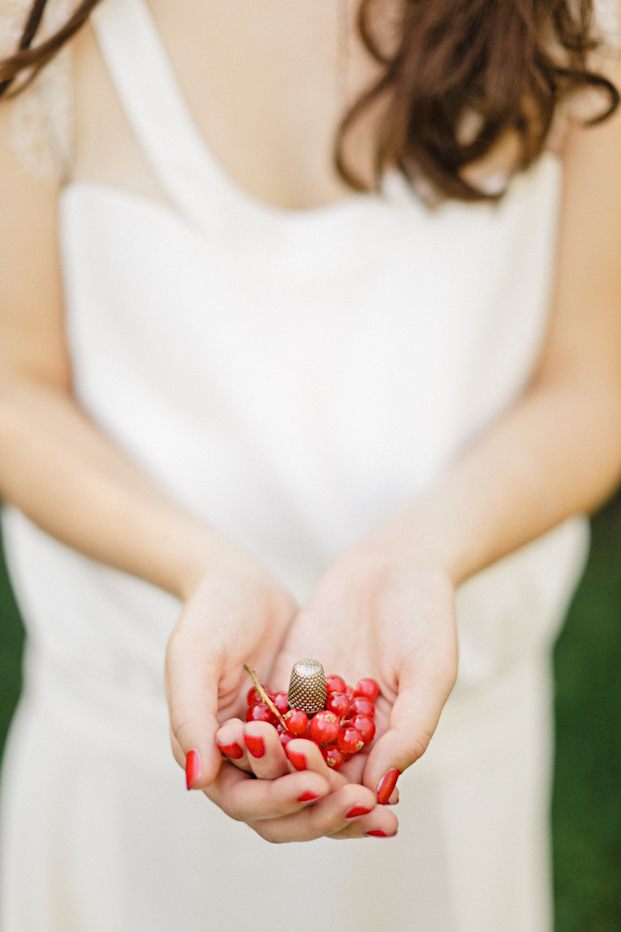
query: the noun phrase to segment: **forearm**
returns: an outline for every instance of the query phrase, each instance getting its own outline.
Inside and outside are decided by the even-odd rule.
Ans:
[[[171,502],[143,472],[88,419],[68,393],[34,381],[13,379],[4,383],[0,392],[0,493],[5,500],[14,503],[40,527],[66,544],[96,559],[146,580],[180,597],[187,595],[200,577],[231,545]]]
[[[613,490],[621,470],[621,387],[578,381],[533,387],[523,399],[473,444],[455,462],[442,478],[413,504],[380,530],[381,538],[397,536],[416,558],[432,562],[446,571],[455,584],[541,534],[572,514],[591,510]]]
[[[533,385],[519,402],[459,457],[447,474],[410,509],[406,522],[412,546],[422,555],[429,554],[459,582],[557,524],[571,514],[591,510],[613,490],[621,470],[621,178],[618,155],[621,144],[621,109],[610,121],[589,129],[575,123],[568,134],[563,154],[564,176],[555,280],[552,298],[549,330]],[[613,77],[618,85],[621,81],[621,67]]]

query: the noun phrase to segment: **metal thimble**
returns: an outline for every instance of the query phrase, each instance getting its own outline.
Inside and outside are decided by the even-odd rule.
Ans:
[[[289,708],[301,709],[309,715],[313,715],[318,712],[324,710],[326,706],[327,694],[325,673],[321,663],[312,659],[303,659],[295,663],[291,676],[288,694],[288,702]]]

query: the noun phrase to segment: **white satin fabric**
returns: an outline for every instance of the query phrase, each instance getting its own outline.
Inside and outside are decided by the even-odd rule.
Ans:
[[[530,379],[546,328],[561,167],[550,153],[514,183],[500,206],[448,203],[430,212],[396,175],[387,177],[382,195],[361,195],[325,208],[289,212],[265,206],[239,190],[207,151],[189,115],[143,0],[105,0],[92,17],[103,54],[128,118],[172,206],[95,183],[69,183],[62,196],[61,240],[67,303],[67,330],[78,396],[86,411],[180,503],[255,553],[302,599],[340,550],[432,483],[462,448],[518,398]],[[3,781],[2,932],[242,932],[310,932],[327,927],[349,932],[550,932],[548,822],[551,740],[549,649],[584,561],[588,538],[584,519],[573,519],[470,580],[458,593],[461,674],[429,753],[401,778],[398,839],[269,847],[244,826],[229,821],[199,793],[188,794],[169,750],[162,673],[165,644],[180,607],[173,598],[138,580],[82,557],[43,533],[15,509],[6,509],[3,528],[11,575],[28,630],[25,687],[8,746]]]

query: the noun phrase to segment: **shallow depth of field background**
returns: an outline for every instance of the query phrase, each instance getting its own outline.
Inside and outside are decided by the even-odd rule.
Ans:
[[[555,651],[557,690],[557,750],[553,813],[556,908],[556,932],[621,932],[621,493],[594,518],[592,551],[586,573],[572,605],[567,623]],[[19,665],[23,634],[0,554],[0,750],[20,688]]]

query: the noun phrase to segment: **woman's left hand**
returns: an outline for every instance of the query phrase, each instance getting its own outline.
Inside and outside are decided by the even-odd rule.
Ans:
[[[454,587],[447,573],[439,565],[420,557],[421,549],[409,543],[407,529],[396,526],[389,533],[379,534],[348,549],[326,572],[292,625],[274,669],[273,685],[287,683],[294,662],[307,656],[321,660],[327,674],[337,673],[353,685],[361,678],[371,676],[378,681],[382,693],[376,705],[376,737],[368,753],[366,749],[350,758],[341,771],[353,782],[360,782],[378,793],[380,803],[387,800],[386,792],[394,785],[395,771],[402,772],[425,752],[453,686],[457,670],[457,645],[454,606]]]

